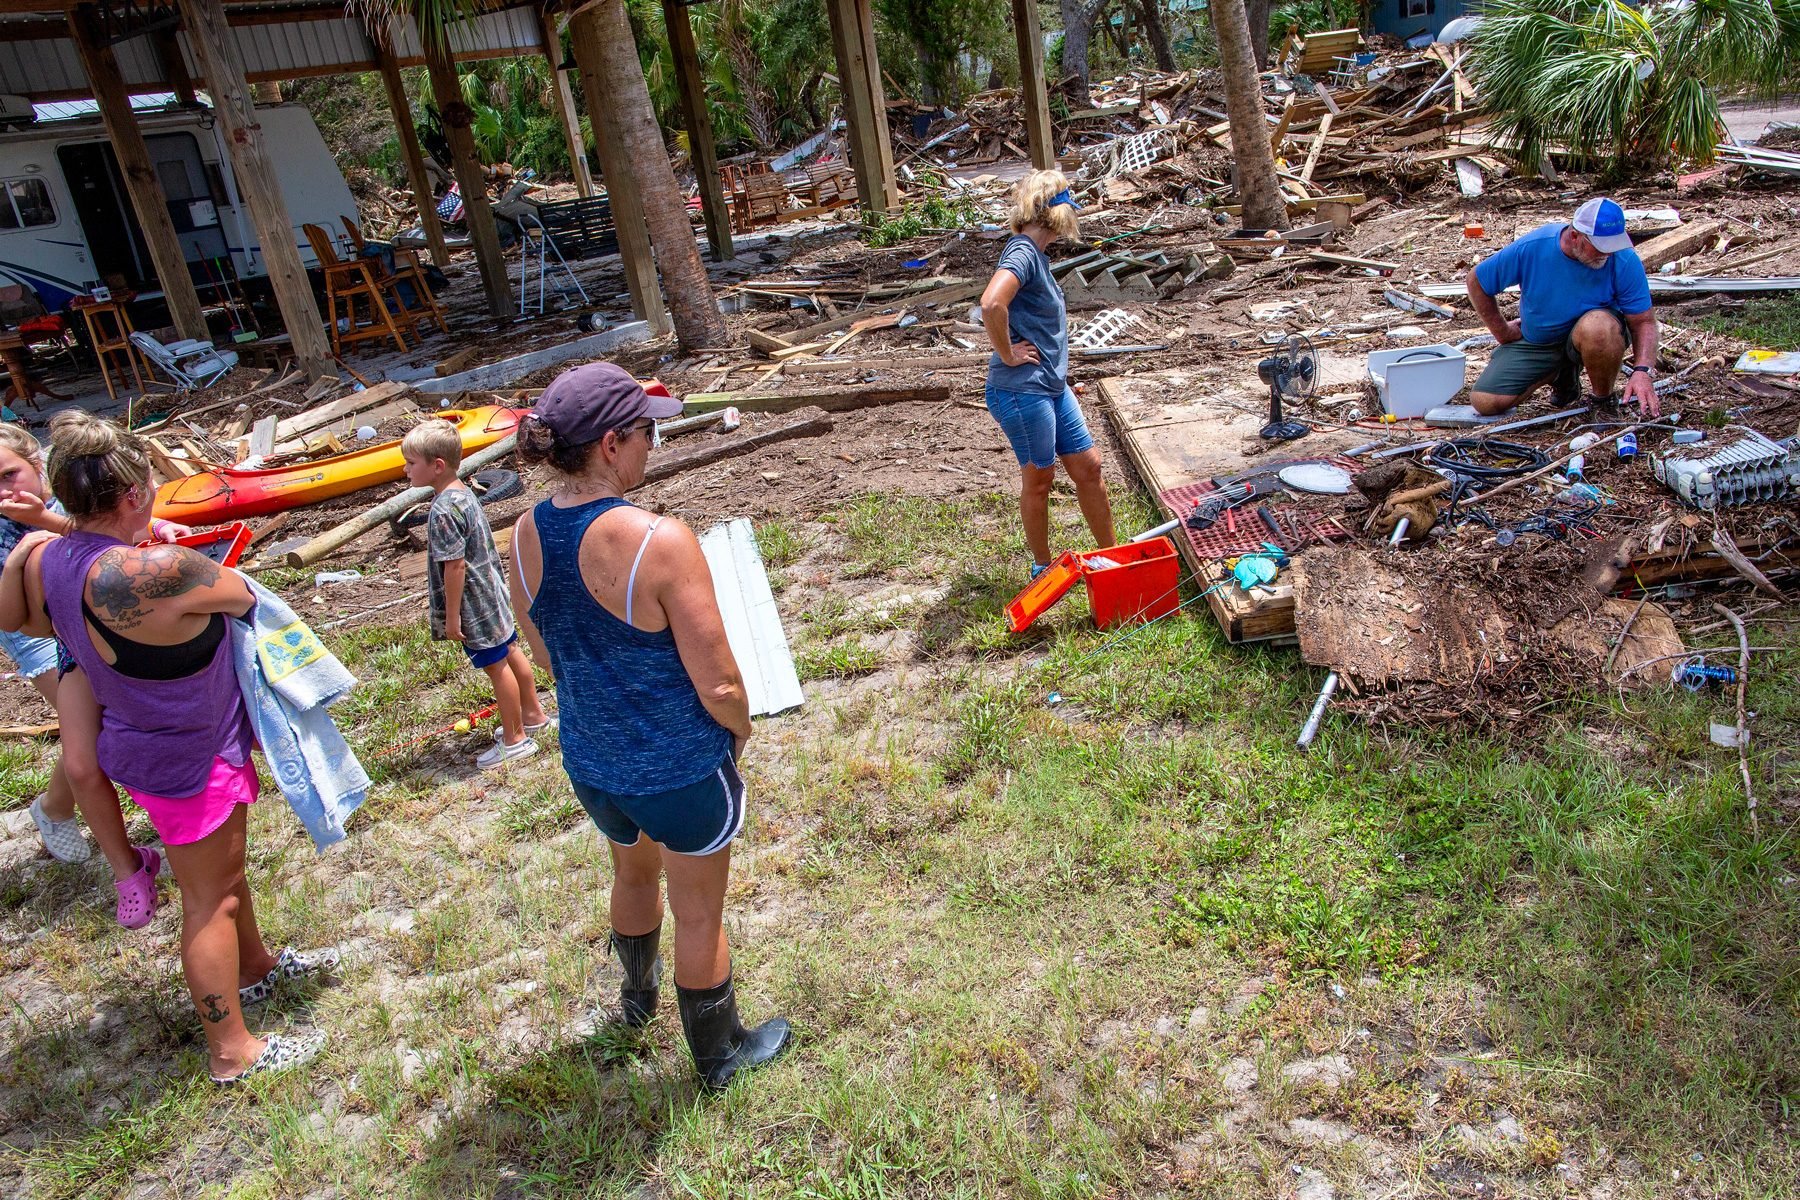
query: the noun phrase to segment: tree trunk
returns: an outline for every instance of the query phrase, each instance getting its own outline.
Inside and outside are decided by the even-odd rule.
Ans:
[[[611,116],[620,135],[620,155],[630,164],[640,190],[646,224],[662,280],[664,295],[679,344],[685,350],[729,345],[728,331],[714,296],[654,112],[623,0],[602,0],[596,7],[601,49],[597,73],[613,108]]]
[[[449,145],[464,210],[464,221],[474,250],[490,316],[497,321],[506,320],[513,313],[513,298],[497,227],[471,128],[473,113],[465,102],[446,35],[434,38],[423,24],[418,27],[430,84],[441,118],[444,136]]]
[[[1092,107],[1088,59],[1092,25],[1105,0],[1059,0],[1064,33],[1062,61],[1062,73],[1065,78],[1074,77],[1069,90],[1071,109]]]
[[[1252,49],[1257,71],[1268,70],[1270,65],[1270,36],[1271,0],[1245,0],[1245,5]]]
[[[1178,70],[1160,11],[1160,0],[1138,0],[1144,28],[1159,70],[1172,73]]]
[[[1288,229],[1286,207],[1278,186],[1271,143],[1253,54],[1245,0],[1211,0],[1209,7],[1218,44],[1231,128],[1232,149],[1237,173],[1243,225],[1247,228]]]

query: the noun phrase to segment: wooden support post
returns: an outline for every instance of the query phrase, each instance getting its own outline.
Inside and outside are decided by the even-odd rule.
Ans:
[[[587,198],[594,195],[594,184],[580,130],[569,72],[562,69],[562,42],[554,16],[544,11],[539,16],[544,50],[556,93],[553,104],[566,140],[571,163],[571,172],[580,197]]]
[[[617,234],[625,277],[634,312],[660,334],[672,328],[658,281],[640,192],[628,161],[624,158],[614,107],[599,100],[604,95],[599,72],[603,51],[597,11],[591,6],[571,17],[569,25],[572,46],[581,74],[591,129]]]
[[[71,34],[91,84],[98,107],[175,326],[181,338],[210,340],[200,301],[145,142],[130,106],[128,94],[112,47],[104,41],[96,7],[83,4],[69,12]]]
[[[875,49],[872,17],[868,0],[825,0],[828,14],[861,205],[865,211],[888,212],[898,208],[900,200],[887,121],[879,62]]]
[[[1052,169],[1056,162],[1046,86],[1041,25],[1036,0],[1011,0],[1021,74],[1021,102],[1027,133],[1029,154],[1034,168],[1040,170]]]
[[[202,67],[208,93],[230,157],[242,201],[248,206],[267,274],[298,363],[310,379],[318,380],[334,373],[325,329],[300,257],[292,224],[261,126],[257,122],[245,77],[241,50],[228,24],[221,0],[179,0],[183,23]]]
[[[440,26],[435,39],[422,22],[418,30],[433,93],[452,154],[452,167],[463,203],[465,218],[491,316],[498,321],[514,316],[512,291],[483,172],[470,128],[474,114],[463,99],[445,29]]]
[[[153,34],[153,43],[167,79],[180,104],[187,107],[194,107],[198,101],[193,83],[173,30],[165,28]]]
[[[409,183],[433,263],[441,269],[448,264],[449,256],[430,178],[426,169],[399,66],[392,53],[391,44],[383,45],[371,38],[379,72],[388,101]]]
[[[710,246],[717,261],[725,261],[734,255],[729,216],[717,167],[716,147],[688,6],[679,0],[663,0],[662,6],[672,54],[674,59],[692,166],[695,172]]]

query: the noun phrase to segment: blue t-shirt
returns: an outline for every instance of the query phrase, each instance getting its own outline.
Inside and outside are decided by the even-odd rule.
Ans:
[[[1646,312],[1653,306],[1645,269],[1634,250],[1627,249],[1610,254],[1600,268],[1591,268],[1562,252],[1559,239],[1567,224],[1557,223],[1535,229],[1479,263],[1475,270],[1477,282],[1491,296],[1497,296],[1509,286],[1518,285],[1521,292],[1520,320],[1523,339],[1536,343],[1563,343],[1580,317],[1590,310],[1611,308],[1629,316]]]
[[[1004,364],[997,353],[990,357],[987,383],[1004,390],[1036,395],[1061,396],[1067,385],[1068,363],[1067,312],[1062,292],[1052,275],[1049,259],[1028,236],[1014,234],[1005,245],[997,268],[1011,271],[1020,281],[1019,291],[1009,306],[1009,329],[1011,340],[1029,342],[1039,350],[1040,362],[1013,367]]]

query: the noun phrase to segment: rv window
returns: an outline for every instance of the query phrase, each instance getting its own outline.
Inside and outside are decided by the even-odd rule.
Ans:
[[[53,225],[57,221],[47,185],[40,179],[9,180],[5,185],[8,203],[0,205],[0,229]]]

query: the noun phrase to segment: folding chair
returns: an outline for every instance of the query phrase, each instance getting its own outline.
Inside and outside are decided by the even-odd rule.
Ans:
[[[134,331],[129,336],[130,343],[146,360],[171,378],[178,393],[209,386],[237,365],[239,358],[237,351],[219,351],[209,341],[193,339],[164,344],[144,332]]]

